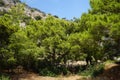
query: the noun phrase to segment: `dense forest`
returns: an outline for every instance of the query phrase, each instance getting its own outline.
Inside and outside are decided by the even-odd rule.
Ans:
[[[45,18],[43,19],[39,16],[36,17],[36,19],[27,16],[24,12],[24,4],[18,4],[15,6],[11,7],[11,9],[7,12],[0,12],[0,71],[4,70],[5,69],[11,70],[17,68],[15,67],[21,66],[28,71],[31,70],[41,74],[46,74],[51,72],[57,74],[67,74],[68,71],[66,65],[69,60],[74,61],[86,61],[87,65],[94,65],[98,63],[98,61],[103,62],[107,60],[114,60],[114,58],[116,58],[120,57],[120,0],[90,0],[91,9],[87,13],[83,13],[81,17],[79,18],[75,18],[72,20],[61,19],[56,16],[49,15]]]

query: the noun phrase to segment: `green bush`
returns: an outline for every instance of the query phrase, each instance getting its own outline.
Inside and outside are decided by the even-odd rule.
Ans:
[[[95,67],[93,73],[92,71],[92,76],[95,77],[102,73],[103,73],[104,69],[104,65],[102,64],[100,65],[99,65]]]
[[[39,74],[43,76],[56,76],[56,74],[52,72],[52,71],[47,68],[39,70]]]
[[[70,73],[70,72],[65,66],[57,67],[53,66],[55,67],[48,67],[41,69],[39,69],[39,74],[43,76],[53,76],[62,75],[60,74],[65,75],[71,74]]]
[[[102,73],[103,73],[104,69],[104,64],[99,64],[95,65],[92,65],[88,66],[88,68],[84,71],[80,73],[80,74],[84,76],[88,76],[95,77]]]
[[[10,80],[10,78],[9,77],[4,75],[0,75],[0,80]]]
[[[37,20],[41,20],[43,18],[40,16],[35,16],[36,21]]]

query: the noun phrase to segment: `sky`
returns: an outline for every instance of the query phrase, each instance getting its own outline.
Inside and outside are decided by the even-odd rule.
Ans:
[[[20,0],[25,3],[31,7],[39,9],[39,10],[44,12],[48,14],[51,13],[49,14],[56,15],[60,18],[65,18],[69,20],[75,18],[73,17],[80,18],[81,14],[86,12],[87,14],[88,10],[89,8],[90,10],[89,0]]]

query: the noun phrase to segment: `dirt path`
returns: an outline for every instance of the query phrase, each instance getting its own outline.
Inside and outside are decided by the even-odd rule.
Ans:
[[[26,72],[19,74],[13,75],[12,80],[120,80],[120,64],[116,64],[112,63],[110,64],[106,64],[105,67],[105,71],[97,77],[93,79],[87,79],[82,76],[78,75],[63,76],[53,77],[43,76],[39,76],[39,75],[32,72],[31,73],[29,72],[30,73]]]
[[[14,78],[11,80],[83,80],[83,77],[77,75],[73,75],[66,77],[61,76],[57,77],[52,77],[44,76],[40,76],[36,74],[32,73],[28,73],[30,74],[26,74],[14,75]]]
[[[48,77],[36,76],[31,76],[30,78],[26,78],[22,79],[22,78],[19,80],[80,80],[81,77],[80,76],[76,76],[64,77]]]

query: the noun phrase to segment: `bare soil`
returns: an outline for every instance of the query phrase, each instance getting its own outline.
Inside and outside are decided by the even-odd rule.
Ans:
[[[53,77],[43,76],[39,76],[38,74],[32,73],[23,73],[25,74],[13,75],[12,80],[84,80],[82,79],[83,77],[76,75],[66,76],[62,77],[64,76]]]
[[[14,80],[120,80],[120,64],[116,64],[112,63],[110,64],[106,64],[104,70],[105,68],[104,72],[95,78],[91,78],[87,77],[89,78],[83,76],[77,75],[62,76],[55,77],[41,76],[38,74],[31,72],[25,71],[25,70],[20,72],[20,73],[15,74],[11,75],[11,79]]]

